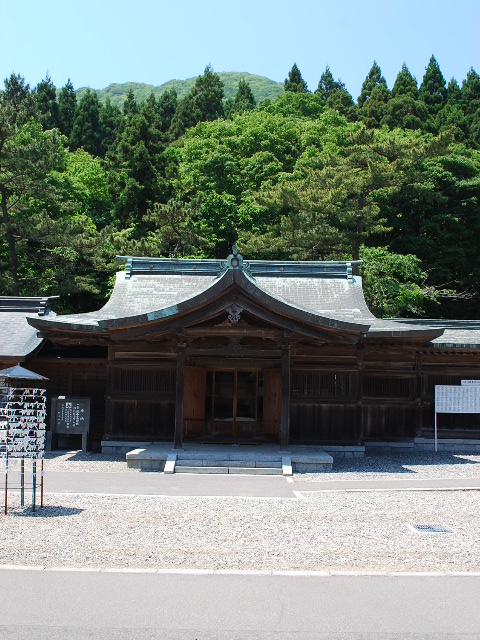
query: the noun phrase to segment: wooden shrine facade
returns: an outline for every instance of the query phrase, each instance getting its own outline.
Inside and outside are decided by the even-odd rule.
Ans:
[[[49,378],[48,397],[59,395],[86,396],[92,398],[90,436],[95,446],[108,439],[135,442],[171,440],[177,448],[185,441],[216,442],[278,442],[283,449],[290,443],[355,444],[371,441],[407,440],[432,434],[434,421],[433,402],[435,384],[459,384],[462,378],[480,378],[480,326],[464,324],[446,331],[444,326],[376,319],[365,305],[360,278],[352,274],[351,262],[301,263],[245,262],[236,252],[225,261],[125,258],[127,270],[119,272],[113,294],[103,309],[95,313],[28,318],[44,343],[30,359],[29,367]],[[440,435],[480,438],[479,416],[444,416],[439,424]]]

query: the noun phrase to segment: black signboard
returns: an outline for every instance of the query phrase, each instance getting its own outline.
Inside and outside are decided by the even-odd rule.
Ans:
[[[86,444],[90,423],[90,398],[60,396],[52,399],[51,424],[51,431],[52,435],[82,435],[82,449],[86,451]]]

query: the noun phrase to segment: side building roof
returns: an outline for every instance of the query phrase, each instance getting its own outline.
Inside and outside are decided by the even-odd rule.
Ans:
[[[57,298],[55,297],[9,297],[0,296],[0,361],[5,362],[13,361],[22,362],[41,345],[42,339],[37,336],[37,330],[27,322],[27,318],[49,318],[55,315],[50,309],[50,300]]]

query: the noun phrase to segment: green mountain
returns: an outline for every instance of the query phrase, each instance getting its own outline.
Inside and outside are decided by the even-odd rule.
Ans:
[[[130,82],[119,84],[111,84],[107,87],[96,91],[100,101],[105,101],[108,96],[112,103],[121,107],[128,92],[132,90],[138,103],[146,100],[152,91],[157,97],[167,90],[175,89],[179,99],[185,97],[194,85],[196,77],[183,80],[171,80],[159,86]],[[233,72],[221,72],[217,74],[224,84],[225,98],[234,98],[241,78],[249,83],[257,104],[266,99],[273,99],[283,92],[283,83],[279,83],[264,77],[247,73]],[[80,100],[86,91],[86,86],[77,90],[77,95]]]

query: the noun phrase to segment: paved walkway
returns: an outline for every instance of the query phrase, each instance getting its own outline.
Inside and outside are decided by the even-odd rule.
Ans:
[[[434,490],[480,490],[480,478],[419,478],[411,477],[399,479],[386,478],[370,480],[336,480],[329,474],[325,474],[325,480],[320,473],[315,480],[301,480],[301,476],[296,476],[295,482],[282,476],[215,475],[196,475],[180,474],[166,475],[162,473],[125,471],[121,472],[102,472],[50,471],[46,468],[44,483],[45,493],[136,495],[177,496],[286,498],[298,498],[311,492],[379,491]],[[18,473],[9,474],[9,485],[19,485]],[[26,480],[27,491],[29,484],[29,476]]]

